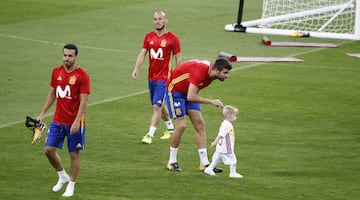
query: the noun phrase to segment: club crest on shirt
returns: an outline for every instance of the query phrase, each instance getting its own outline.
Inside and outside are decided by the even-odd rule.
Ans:
[[[74,85],[76,82],[76,76],[74,75],[70,77],[69,82],[70,85]]]
[[[164,38],[164,40],[162,40],[160,46],[162,47],[166,47],[167,42]]]
[[[176,115],[181,115],[182,113],[182,112],[180,108],[176,108],[175,111]]]

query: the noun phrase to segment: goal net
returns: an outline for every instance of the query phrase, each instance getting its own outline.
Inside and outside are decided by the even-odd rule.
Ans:
[[[225,26],[225,31],[245,32],[252,33],[267,34],[290,35],[296,32],[306,32],[312,37],[347,39],[360,40],[360,0],[263,0],[263,6],[261,19],[243,22],[241,22],[242,15],[247,13],[243,9],[244,0],[240,0],[238,18],[238,22],[234,24],[229,24]]]

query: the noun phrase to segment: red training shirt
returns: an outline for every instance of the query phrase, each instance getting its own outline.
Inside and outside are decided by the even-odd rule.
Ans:
[[[214,79],[210,78],[209,73],[210,68],[213,64],[209,61],[205,60],[190,60],[178,66],[174,69],[170,78],[167,82],[167,87],[169,92],[180,92],[186,95],[187,95],[189,86],[190,84],[191,83],[200,89],[207,87]]]
[[[149,63],[148,76],[148,80],[155,81],[162,81],[167,80],[170,73],[172,69],[171,64],[172,56],[180,52],[180,44],[179,40],[177,36],[171,32],[167,32],[161,36],[157,35],[156,31],[153,31],[146,34],[143,44],[143,48],[148,50],[149,54]]]
[[[56,97],[57,101],[55,113],[53,119],[54,122],[65,125],[71,126],[75,119],[79,108],[80,102],[80,94],[85,93],[90,94],[90,79],[86,71],[80,67],[69,73],[65,71],[65,66],[61,65],[62,66],[55,67],[52,72],[52,77],[50,85],[52,87],[55,89]]]

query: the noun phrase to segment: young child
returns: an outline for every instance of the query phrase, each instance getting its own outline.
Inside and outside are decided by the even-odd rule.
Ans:
[[[216,150],[213,155],[211,164],[204,170],[204,173],[213,176],[217,175],[212,171],[218,164],[222,162],[230,167],[230,171],[229,178],[242,178],[243,176],[236,172],[236,166],[237,160],[234,152],[235,132],[232,123],[237,119],[238,109],[232,106],[228,105],[222,109],[223,121],[220,126],[218,135],[215,139],[211,144],[211,148],[216,145]]]

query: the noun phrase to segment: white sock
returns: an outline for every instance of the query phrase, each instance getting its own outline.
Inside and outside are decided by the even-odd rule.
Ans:
[[[170,147],[170,156],[169,163],[176,163],[177,161],[177,156],[178,148],[176,148]]]
[[[149,131],[147,134],[148,135],[151,137],[153,137],[157,128],[153,126],[150,126]]]
[[[52,189],[55,193],[56,192],[60,191],[62,187],[65,183],[69,182],[69,177],[67,173],[66,174],[65,170],[61,170],[63,171],[58,171],[57,173],[59,178],[57,183],[55,186],[54,185]]]
[[[57,171],[57,173],[59,177],[59,178],[64,179],[68,179],[69,178],[68,175],[64,169],[60,171]]]
[[[207,154],[207,149],[205,148],[201,148],[203,149],[198,149],[199,156],[200,160],[200,164],[204,166],[208,165],[209,163],[208,157]]]
[[[236,174],[237,173],[236,170],[236,164],[233,164],[229,166],[230,168],[230,174]]]
[[[168,130],[174,130],[174,126],[171,120],[167,121],[164,121],[165,124]]]
[[[73,196],[74,192],[75,183],[77,182],[75,182],[69,181],[68,186],[67,184],[66,190],[63,194],[62,196],[65,197],[69,197]]]

